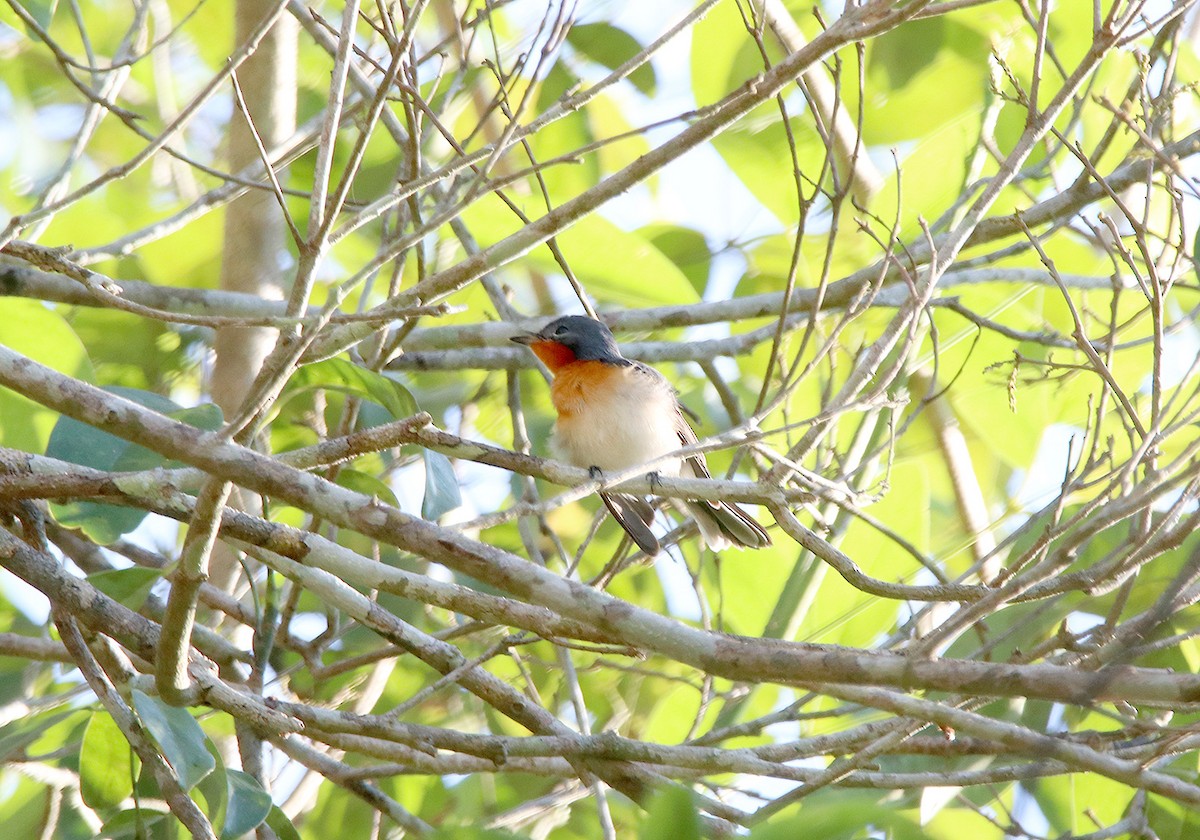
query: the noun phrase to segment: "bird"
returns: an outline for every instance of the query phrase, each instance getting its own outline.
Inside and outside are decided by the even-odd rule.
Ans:
[[[699,441],[682,412],[673,385],[656,369],[623,356],[608,326],[596,319],[570,314],[553,320],[537,332],[528,332],[512,337],[513,341],[528,347],[552,373],[551,396],[557,415],[550,448],[556,458],[597,473],[619,471],[653,461]],[[706,545],[714,551],[729,547],[760,549],[772,543],[767,531],[737,504],[719,501],[687,500],[681,504],[694,517]],[[612,516],[646,555],[653,556],[660,550],[660,542],[650,528],[655,511],[643,496],[606,491],[599,494]],[[703,454],[697,452],[667,463],[658,472],[682,477],[711,478]]]

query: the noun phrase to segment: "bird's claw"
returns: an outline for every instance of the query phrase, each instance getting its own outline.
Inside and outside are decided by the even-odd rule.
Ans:
[[[649,480],[651,492],[655,491],[656,487],[660,485],[662,481],[662,477],[660,471],[655,470],[647,474],[647,479]]]
[[[589,476],[593,480],[600,480],[603,476],[603,471],[598,465],[592,465],[588,467]]]

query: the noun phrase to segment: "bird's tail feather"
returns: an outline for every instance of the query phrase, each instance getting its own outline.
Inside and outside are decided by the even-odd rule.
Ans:
[[[747,548],[762,548],[771,544],[770,536],[763,527],[741,508],[733,503],[698,501],[688,501],[684,504],[695,520],[709,549],[718,550],[728,547]]]
[[[614,518],[629,535],[638,547],[649,556],[657,554],[660,549],[660,543],[649,527],[654,518],[654,509],[644,498],[618,493],[600,493],[599,495]]]

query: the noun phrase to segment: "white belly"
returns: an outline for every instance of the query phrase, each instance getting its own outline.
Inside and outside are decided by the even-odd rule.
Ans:
[[[583,416],[559,417],[551,444],[554,454],[560,459],[581,467],[596,466],[606,471],[616,471],[653,461],[682,447],[675,424],[676,410],[673,395],[664,387],[642,388],[605,388],[586,394],[587,409]],[[654,468],[665,475],[679,475],[680,462],[676,459]]]

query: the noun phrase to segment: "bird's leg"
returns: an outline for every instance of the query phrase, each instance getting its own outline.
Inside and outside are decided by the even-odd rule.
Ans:
[[[661,484],[662,477],[660,471],[656,470],[647,473],[647,478],[650,484],[651,493],[654,494],[657,486]]]
[[[597,481],[601,480],[603,477],[603,471],[598,465],[592,465],[588,467],[588,472],[591,479]]]

